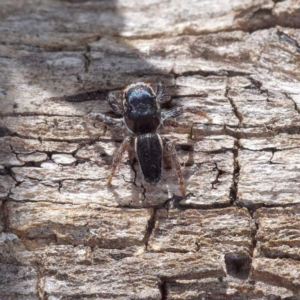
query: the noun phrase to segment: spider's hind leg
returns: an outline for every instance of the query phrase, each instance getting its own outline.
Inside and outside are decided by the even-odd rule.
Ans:
[[[121,160],[124,153],[128,148],[129,147],[132,140],[132,138],[131,136],[127,136],[122,143],[113,161],[113,162],[110,175],[108,180],[107,183],[108,186],[111,186],[111,183],[115,173],[117,167]]]

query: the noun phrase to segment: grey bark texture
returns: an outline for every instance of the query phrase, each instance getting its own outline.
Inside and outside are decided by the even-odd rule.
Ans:
[[[300,45],[300,1],[284,0],[149,1],[1,0],[0,8],[0,299],[118,299],[209,299],[214,300],[239,299],[300,299]],[[174,169],[166,168],[161,182],[156,186],[147,185],[142,179],[139,168],[125,155],[110,188],[106,184],[114,156],[127,131],[105,125],[102,121],[87,117],[89,113],[101,113],[115,118],[105,99],[107,91],[117,92],[130,83],[141,81],[155,83],[158,76],[166,83],[167,97],[172,100],[168,107],[198,107],[212,118],[211,122],[188,112],[163,126],[160,133],[175,143],[185,180],[188,196],[181,199]]]

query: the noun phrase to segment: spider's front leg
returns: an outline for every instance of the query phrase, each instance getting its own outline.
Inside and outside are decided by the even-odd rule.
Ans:
[[[128,148],[133,138],[132,136],[127,136],[123,141],[113,161],[113,162],[110,175],[108,180],[107,183],[108,186],[111,186],[111,183],[117,167],[121,160],[124,153]]]
[[[105,115],[105,114],[93,112],[86,115],[89,119],[96,119],[102,121],[105,125],[109,126],[122,127],[124,124],[122,119],[113,118]]]
[[[173,142],[164,140],[165,145],[164,147],[165,157],[170,157],[172,163],[172,167],[176,170],[178,181],[179,188],[182,196],[184,198],[186,197],[186,193],[184,180],[183,175],[181,169],[180,163],[178,159],[177,153],[174,145]]]
[[[114,126],[121,127],[124,125],[122,119],[113,118],[105,115],[105,114],[93,112],[88,114],[87,117],[92,119],[93,118],[100,120],[106,125],[109,126]],[[123,104],[111,93],[109,93],[107,97],[107,100],[110,106],[114,112],[115,113],[118,115],[123,115]]]
[[[124,109],[122,101],[117,99],[113,93],[108,93],[107,100],[110,106],[115,113],[119,115],[123,115],[124,111]]]
[[[165,85],[163,81],[159,78],[157,78],[156,83],[156,99],[158,103],[163,104],[170,103],[172,99],[171,99],[170,95],[166,94],[165,93]],[[164,99],[165,96],[170,96],[168,97],[167,97]]]
[[[205,118],[209,121],[212,121],[212,119],[197,107],[181,107],[177,108],[169,110],[163,110],[162,113],[162,117],[163,121],[168,120],[168,119],[177,117],[186,112],[190,112],[196,114]]]
[[[156,98],[158,102],[162,102],[162,100],[164,96],[165,86],[163,81],[159,78],[157,78],[156,83],[157,81],[156,90]]]

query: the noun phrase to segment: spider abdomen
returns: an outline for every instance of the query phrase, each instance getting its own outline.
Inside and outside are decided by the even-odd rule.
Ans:
[[[140,135],[135,138],[135,149],[139,162],[144,178],[147,183],[153,184],[157,184],[161,180],[162,170],[162,161],[163,147],[162,140],[159,134],[155,133],[148,133]]]

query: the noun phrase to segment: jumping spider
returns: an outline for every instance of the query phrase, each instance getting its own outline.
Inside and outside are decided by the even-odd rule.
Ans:
[[[162,163],[164,151],[168,152],[171,158],[172,164],[177,173],[179,187],[182,197],[186,196],[184,181],[180,166],[173,143],[169,142],[162,138],[158,132],[159,129],[166,119],[177,117],[187,111],[198,114],[210,120],[208,116],[197,108],[176,108],[169,110],[161,110],[161,104],[163,103],[164,91],[164,86],[162,80],[157,80],[157,84],[155,93],[150,83],[140,82],[131,84],[121,91],[118,99],[110,92],[107,99],[110,106],[115,113],[124,117],[121,119],[116,119],[97,113],[92,113],[88,116],[98,118],[108,125],[116,125],[125,124],[129,134],[122,143],[113,161],[111,172],[107,184],[110,186],[117,167],[124,153],[133,142],[137,158],[145,181],[150,184],[156,184],[160,182],[161,178],[163,164]]]

